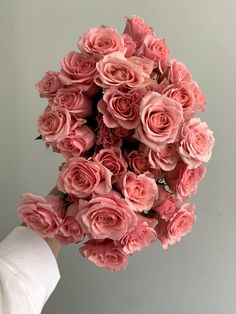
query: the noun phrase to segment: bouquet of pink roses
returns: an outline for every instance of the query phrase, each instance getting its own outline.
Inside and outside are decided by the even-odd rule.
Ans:
[[[139,17],[133,16],[126,19],[126,25],[123,34],[119,35],[115,28],[107,27],[92,28],[79,39],[78,44],[79,51],[71,51],[61,60],[59,72],[49,71],[36,85],[41,97],[47,98],[47,106],[38,120],[39,138],[55,152],[62,154],[65,160],[59,169],[56,194],[43,197],[28,193],[18,208],[18,212],[28,227],[37,232],[43,237],[57,238],[62,244],[79,243],[87,236],[87,240],[80,249],[81,254],[98,266],[113,270],[124,269],[130,256],[159,239],[164,249],[177,242],[190,231],[195,220],[195,204],[185,203],[196,190],[205,173],[204,163],[209,161],[214,143],[213,133],[204,122],[194,116],[195,112],[205,110],[205,97],[184,64],[171,57],[164,39],[156,35],[153,29]]]

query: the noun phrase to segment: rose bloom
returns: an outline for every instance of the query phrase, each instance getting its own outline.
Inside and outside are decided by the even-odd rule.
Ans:
[[[166,249],[168,248],[168,245],[172,245],[175,244],[180,241],[180,239],[192,230],[192,227],[196,219],[194,212],[196,205],[191,203],[187,203],[183,205],[182,205],[170,220],[169,222],[166,222],[162,220],[160,221],[159,219],[159,223],[156,228],[157,235],[159,239],[162,243],[163,248]]]
[[[65,217],[56,236],[56,237],[60,243],[65,245],[71,243],[77,243],[81,241],[84,237],[84,234],[82,229],[76,216],[77,216],[79,208],[77,203],[73,203],[67,208]]]
[[[103,120],[107,127],[112,128],[118,127],[120,126],[127,129],[133,129],[138,126],[140,122],[139,113],[139,105],[146,89],[132,89],[127,91],[125,90],[123,91],[115,88],[111,88],[106,90],[102,100],[98,101],[98,109],[103,115]]]
[[[188,164],[190,169],[196,168],[204,162],[208,162],[211,157],[212,151],[215,141],[212,131],[207,126],[206,122],[201,122],[200,118],[192,118],[189,122],[185,122],[181,130],[180,136],[180,140],[179,153],[183,161]]]
[[[123,34],[122,37],[124,41],[124,46],[126,50],[125,54],[125,58],[126,56],[127,58],[131,56],[135,53],[137,45],[136,44],[131,37],[127,34]]]
[[[177,151],[177,147],[176,144],[167,144],[162,148],[158,151],[154,151],[150,150],[149,149],[148,158],[150,165],[154,168],[158,167],[165,171],[169,171],[173,170],[176,166],[177,162],[179,158]]]
[[[53,238],[58,231],[60,227],[65,214],[65,210],[63,206],[63,203],[58,196],[50,195],[45,197],[39,196],[31,193],[27,193],[22,195],[24,198],[23,202],[19,204],[17,210],[19,215],[23,220],[28,228],[38,233],[41,237],[46,238],[46,237]]]
[[[182,81],[186,81],[190,82],[192,81],[192,77],[190,72],[189,71],[183,63],[178,61],[175,59],[171,59],[170,64],[170,72],[169,79],[171,83],[176,84],[177,84]]]
[[[187,81],[183,81],[176,85],[166,91],[165,94],[170,98],[178,102],[182,105],[184,119],[187,120],[191,119],[196,111],[195,100],[192,88],[191,89],[192,83]]]
[[[119,51],[124,54],[125,52],[124,41],[122,37],[120,36],[115,28],[105,27],[101,27],[99,28],[92,28],[80,38],[78,42],[78,46],[81,51],[81,52],[93,54],[97,54],[106,55],[116,51]]]
[[[125,174],[127,170],[127,164],[122,155],[121,150],[122,149],[115,147],[114,147],[106,149],[102,149],[97,153],[93,159],[101,163],[108,169],[112,172],[112,176],[111,180],[112,184],[116,182],[120,176]]]
[[[97,62],[96,66],[97,68],[98,74],[95,78],[95,83],[103,88],[124,86],[132,88],[137,87],[143,87],[145,84],[145,80],[148,76],[141,67],[125,58],[121,52],[115,52],[105,56],[104,58]]]
[[[96,65],[98,59],[96,56],[80,53],[75,51],[71,51],[62,59],[61,63],[62,71],[59,76],[64,85],[72,85],[76,87],[80,90],[85,91],[91,96],[95,94],[100,89],[94,84],[94,79],[97,74]]]
[[[102,195],[108,193],[111,189],[111,181],[112,173],[105,167],[101,163],[83,158],[84,157],[72,157],[66,161],[63,165],[57,181],[57,186],[60,191],[71,194],[79,198],[85,198],[89,196],[94,192]]]
[[[99,115],[100,116],[97,116],[98,127],[96,131],[97,131],[96,135],[97,135],[95,140],[97,145],[103,145],[104,148],[115,147],[121,147],[122,143],[122,139],[118,136],[114,134],[113,130],[112,130],[106,126],[103,120],[103,117]]]
[[[40,93],[40,97],[50,98],[54,96],[58,89],[61,88],[62,84],[58,76],[58,72],[50,71],[49,70],[39,82],[35,84],[35,86],[39,92]]]
[[[115,240],[120,240],[125,234],[133,229],[137,222],[137,218],[133,210],[129,206],[119,193],[115,191],[111,191],[103,196],[93,196],[89,202],[81,202],[78,218],[83,229],[85,233],[94,239],[103,239],[107,238]]]
[[[132,18],[127,18],[126,20],[126,24],[124,32],[124,34],[127,34],[133,39],[137,46],[138,47],[140,46],[146,36],[150,34],[153,35],[155,35],[154,31],[144,20],[137,16],[134,15],[130,17]]]
[[[144,153],[133,150],[131,151],[126,151],[125,154],[126,159],[130,168],[137,174],[141,174],[146,172],[150,170],[150,165],[147,158]]]
[[[151,166],[146,155],[143,152],[134,150],[130,151],[125,150],[127,151],[124,152],[125,158],[126,160],[130,169],[137,174],[140,174],[147,173],[149,177],[154,177],[152,178],[157,179],[162,176],[162,172],[160,168],[157,167],[153,168]]]
[[[58,152],[59,152],[67,159],[71,157],[78,156],[92,148],[95,143],[94,141],[95,139],[95,135],[93,131],[86,125],[81,125],[83,126],[78,127],[68,134],[68,136],[56,144]]]
[[[155,230],[154,229],[157,223],[157,219],[154,224],[149,222],[149,220],[153,220],[144,217],[140,215],[137,215],[138,219],[138,223],[136,227],[131,231],[123,236],[120,241],[116,241],[115,244],[118,246],[122,247],[122,248],[124,252],[125,253],[129,255],[141,250],[145,247],[150,245],[152,243],[157,240],[157,235]]]
[[[114,242],[110,240],[106,240],[102,242],[101,241],[89,240],[80,249],[80,253],[90,261],[94,263],[96,266],[108,269],[114,271],[120,270],[122,269],[126,269],[128,261],[128,256],[119,248],[115,246]]]
[[[135,64],[137,64],[137,65],[142,67],[144,72],[149,75],[151,75],[152,72],[154,67],[154,62],[151,60],[147,58],[143,57],[136,56],[132,56],[128,58],[128,60]]]
[[[158,213],[160,217],[166,221],[168,221],[172,218],[176,211],[177,211],[178,207],[177,207],[179,202],[178,201],[174,195],[166,191],[163,187],[159,187],[159,195],[158,199],[155,204],[155,207],[152,208],[154,211]]]
[[[66,138],[70,131],[72,121],[71,120],[71,116],[68,110],[63,108],[61,108],[56,111],[52,110],[51,108],[47,106],[44,111],[42,115],[39,117],[38,122],[38,129],[43,138],[46,142],[52,142],[59,141],[65,138]]]
[[[69,112],[73,114],[77,114],[79,117],[84,118],[90,116],[92,113],[92,100],[82,92],[77,90],[74,88],[64,88],[58,90],[55,97],[51,103],[49,104],[51,109],[56,111],[60,108],[64,108],[68,110]]]
[[[183,119],[183,112],[182,108],[180,104],[166,97],[155,92],[148,92],[143,98],[140,105],[140,112],[141,124],[137,128],[134,137],[140,141],[145,144],[154,151],[158,151],[159,146],[164,144],[173,143],[178,140],[179,133],[179,129],[182,123]]]
[[[143,56],[154,61],[155,63],[159,63],[167,59],[169,55],[169,51],[163,38],[158,38],[154,36],[150,35],[145,37],[143,42],[141,46],[138,51],[138,54]]]
[[[149,177],[145,174],[138,175],[132,172],[129,172],[124,176],[122,184],[123,185],[122,192],[126,200],[129,205],[134,211],[141,212],[145,210],[149,210],[153,206],[154,202],[158,197],[158,188],[156,183],[153,178]]]
[[[205,175],[206,169],[205,167],[201,165],[194,169],[190,169],[186,164],[181,161],[179,161],[175,169],[172,171],[166,173],[166,179],[167,183],[180,201],[182,201],[182,202],[186,200],[191,196],[196,193],[197,187],[198,185]]]

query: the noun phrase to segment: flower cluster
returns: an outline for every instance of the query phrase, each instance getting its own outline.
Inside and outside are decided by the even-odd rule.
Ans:
[[[48,71],[36,85],[41,97],[47,98],[47,106],[38,120],[38,130],[47,147],[51,147],[53,151],[61,154],[65,160],[59,169],[57,186],[60,196],[49,196],[45,198],[30,194],[25,195],[25,200],[18,206],[18,211],[28,227],[38,232],[44,237],[56,237],[62,244],[77,243],[88,238],[80,249],[81,254],[98,266],[113,270],[123,269],[127,266],[128,257],[157,240],[161,241],[163,248],[176,243],[190,231],[195,220],[195,204],[185,202],[194,194],[206,171],[204,164],[209,161],[214,144],[213,132],[209,129],[206,123],[194,116],[196,112],[206,110],[205,98],[196,82],[184,64],[172,57],[164,39],[156,35],[153,29],[137,16],[126,19],[126,24],[123,34],[119,35],[115,28],[107,27],[92,28],[77,41],[78,50],[68,52],[61,61],[59,71]]]

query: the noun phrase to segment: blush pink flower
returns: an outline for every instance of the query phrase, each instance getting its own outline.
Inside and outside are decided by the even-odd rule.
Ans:
[[[119,176],[121,176],[125,174],[127,170],[127,164],[122,155],[121,150],[121,149],[117,147],[112,147],[114,148],[102,149],[97,153],[93,159],[101,163],[108,169],[112,172],[112,176],[111,180],[112,184],[116,182],[118,180]]]
[[[63,165],[57,181],[57,186],[60,191],[71,194],[76,197],[81,198],[85,198],[89,196],[94,192],[103,195],[108,193],[111,189],[111,181],[112,173],[105,167],[101,163],[83,158],[84,157],[72,157],[66,161]]]
[[[79,91],[74,88],[64,88],[58,90],[53,101],[49,104],[51,109],[56,111],[60,108],[64,108],[68,110],[71,114],[77,114],[79,117],[84,118],[90,116],[92,113],[92,101],[90,98],[80,91]]]
[[[183,120],[183,111],[181,105],[165,96],[159,94],[155,92],[148,92],[143,98],[140,105],[140,112],[141,124],[137,128],[134,137],[140,141],[145,144],[151,149],[158,152],[159,147],[164,144],[173,143],[178,140],[179,130]]]
[[[115,52],[105,56],[104,58],[97,62],[96,66],[97,68],[98,74],[95,78],[96,84],[104,88],[112,87],[116,87],[123,86],[131,88],[138,87],[142,87],[145,85],[145,81],[148,76],[141,67],[125,58],[123,54],[119,52]]]
[[[54,96],[59,88],[61,88],[62,84],[59,78],[58,73],[59,72],[50,71],[49,70],[39,82],[35,84],[35,86],[39,92],[40,93],[40,97],[50,98]]]
[[[80,90],[85,91],[90,95],[94,95],[99,89],[94,82],[94,79],[97,74],[96,64],[98,60],[97,56],[80,53],[75,51],[71,51],[62,59],[61,64],[62,70],[59,76],[60,80],[62,81],[64,85],[72,85]]]
[[[128,60],[137,65],[143,68],[143,70],[146,74],[151,75],[152,72],[154,68],[154,64],[153,60],[148,59],[148,58],[136,56],[132,56],[128,58]]]
[[[163,188],[159,188],[159,195],[158,199],[155,204],[155,207],[152,208],[154,211],[158,213],[160,217],[166,221],[169,221],[174,215],[178,208],[178,204],[179,202],[174,195],[168,192]]]
[[[168,243],[172,245],[180,241],[181,238],[191,231],[196,218],[194,214],[194,212],[196,205],[194,204],[189,203],[182,205],[182,206],[175,214],[171,219],[167,227],[168,237]]]
[[[128,255],[129,255],[142,250],[145,247],[150,245],[155,241],[157,240],[157,235],[155,230],[154,229],[155,225],[157,224],[157,220],[154,226],[150,226],[148,220],[150,219],[140,216],[142,215],[138,215],[138,223],[136,227],[131,231],[123,236],[120,241],[116,241],[116,245],[122,247],[123,251]]]
[[[122,37],[120,36],[115,28],[105,27],[102,27],[98,28],[92,28],[80,38],[78,42],[78,46],[81,51],[82,52],[92,54],[98,54],[105,55],[109,54],[113,52],[119,51],[124,54],[125,52],[124,41]]]
[[[76,243],[80,242],[84,237],[84,234],[82,229],[77,218],[78,211],[79,211],[78,205],[77,203],[73,203],[67,208],[65,217],[56,236],[56,237],[61,244],[65,245],[71,243]]]
[[[136,44],[131,37],[127,34],[123,34],[122,37],[124,41],[124,45],[126,50],[125,55],[125,57],[129,57],[133,55],[135,53],[137,45]]]
[[[93,131],[86,125],[81,125],[83,126],[78,127],[74,130],[68,134],[68,136],[56,144],[58,150],[62,155],[64,157],[67,159],[71,157],[79,156],[84,153],[86,152],[93,147],[94,143],[95,135]]]
[[[153,206],[154,202],[158,197],[158,188],[156,183],[153,178],[149,177],[145,174],[138,175],[132,172],[128,172],[124,177],[122,183],[122,192],[127,202],[132,209],[137,212],[141,212],[145,210],[149,210]]]
[[[118,127],[120,126],[127,129],[133,129],[138,126],[140,122],[139,113],[139,105],[146,89],[132,89],[127,91],[123,91],[115,88],[107,89],[103,97],[103,99],[98,102],[98,109],[103,115],[103,120],[107,127],[112,128]]]
[[[60,153],[67,159],[71,157],[78,156],[92,148],[94,144],[95,136],[94,132],[86,125],[83,125],[78,127],[68,134],[68,136],[57,143],[57,148]]]
[[[106,240],[102,242],[100,241],[90,240],[85,243],[83,247],[80,248],[80,253],[90,261],[96,265],[96,266],[108,269],[114,271],[120,270],[122,269],[126,269],[128,261],[128,255],[127,255],[119,248],[115,246],[114,242],[110,240]]]
[[[198,185],[205,175],[206,169],[205,167],[201,165],[194,169],[190,169],[186,164],[181,161],[179,161],[175,169],[172,171],[166,173],[166,180],[172,191],[174,192],[178,199],[182,202],[186,200],[191,196],[196,193]]]
[[[27,193],[22,195],[24,199],[22,203],[20,203],[17,209],[19,215],[25,223],[27,227],[36,232],[43,238],[53,238],[59,230],[61,224],[64,217],[65,211],[63,203],[58,196],[50,195],[45,197],[39,196],[31,193]]]
[[[61,108],[56,111],[52,110],[50,107],[46,107],[46,108],[41,116],[39,117],[38,122],[38,129],[43,138],[46,142],[54,142],[59,141],[65,138],[66,138],[70,131],[71,125],[71,116],[68,110],[63,108]]]
[[[208,162],[211,157],[212,151],[215,141],[212,131],[207,126],[206,122],[201,122],[200,118],[193,118],[184,124],[181,130],[180,136],[180,140],[179,153],[183,161],[188,164],[190,169],[195,168],[202,164],[204,162]]]
[[[134,15],[130,17],[132,18],[126,18],[126,24],[124,32],[124,34],[127,34],[133,39],[137,46],[138,47],[140,46],[144,39],[147,35],[155,35],[153,28],[150,27],[144,20],[137,16]]]
[[[170,74],[169,79],[172,84],[177,84],[183,81],[187,81],[190,82],[192,81],[192,77],[191,74],[184,64],[182,62],[175,60],[177,59],[172,59],[170,62]]]
[[[98,127],[97,130],[97,135],[95,140],[97,145],[103,145],[104,148],[115,147],[121,147],[122,143],[122,138],[113,133],[114,128],[113,130],[112,130],[106,126],[103,120],[103,117],[101,116],[97,116]]]
[[[155,37],[155,36],[150,35],[145,37],[142,44],[138,51],[138,55],[139,55],[143,56],[153,61],[158,64],[164,61],[166,61],[169,55],[169,50],[167,47],[164,39]]]
[[[179,158],[177,150],[177,145],[175,144],[168,144],[162,148],[158,151],[155,151],[149,150],[148,157],[149,162],[152,167],[154,168],[158,167],[165,171],[169,171],[173,170],[176,166],[177,162]]]
[[[120,240],[125,234],[133,229],[137,222],[136,216],[133,210],[129,206],[119,193],[115,191],[111,191],[104,196],[96,196],[92,198],[89,202],[82,202],[82,204],[79,211],[78,218],[83,229],[86,234],[88,234],[94,239],[103,239],[107,238],[115,240]]]

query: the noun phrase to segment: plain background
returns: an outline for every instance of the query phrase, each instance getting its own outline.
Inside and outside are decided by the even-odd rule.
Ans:
[[[20,200],[21,193],[28,191],[38,194],[46,194],[55,182],[61,160],[58,156],[45,148],[42,143],[33,139],[38,135],[36,122],[46,103],[40,99],[33,85],[38,81],[46,70],[59,70],[59,60],[69,51],[75,49],[78,37],[90,27],[104,25],[114,26],[121,32],[124,26],[124,17],[134,14],[139,15],[155,28],[158,35],[165,37],[173,55],[184,62],[200,85],[208,100],[206,113],[200,115],[214,131],[216,143],[211,161],[207,166],[208,171],[193,200],[197,203],[197,221],[192,232],[177,245],[164,252],[159,244],[155,244],[130,259],[129,267],[126,271],[113,273],[95,267],[80,256],[76,245],[64,248],[59,259],[59,264],[62,278],[56,290],[44,308],[43,314],[121,314],[232,314],[236,313],[236,225],[235,190],[236,161],[235,157],[236,111],[236,68],[235,63],[236,39],[236,0],[164,0],[145,0],[93,1],[69,0],[65,1],[53,0],[0,0],[0,95],[1,107],[0,122],[0,161],[1,184],[0,239],[6,236],[20,221],[15,211],[16,205]]]

